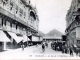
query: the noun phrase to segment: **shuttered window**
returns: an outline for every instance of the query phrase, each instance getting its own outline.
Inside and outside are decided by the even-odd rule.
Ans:
[[[0,28],[2,28],[2,19],[0,17]]]
[[[20,7],[20,18],[23,14],[23,11]]]

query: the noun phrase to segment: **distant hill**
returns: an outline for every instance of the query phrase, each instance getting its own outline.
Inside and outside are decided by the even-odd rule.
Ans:
[[[52,30],[48,33],[47,32],[46,36],[55,36],[59,37],[63,35],[64,34],[55,29],[54,29]]]
[[[44,32],[38,31],[38,33],[40,36],[44,36],[46,34],[42,33]]]

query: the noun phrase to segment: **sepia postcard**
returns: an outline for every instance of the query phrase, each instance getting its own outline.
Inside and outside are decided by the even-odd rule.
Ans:
[[[28,59],[41,59],[39,60],[46,59],[54,59],[52,60],[61,59],[79,59],[80,55],[80,20],[80,0],[0,0],[0,60],[8,60],[8,59],[12,60],[12,59],[16,60],[21,59],[21,60]]]

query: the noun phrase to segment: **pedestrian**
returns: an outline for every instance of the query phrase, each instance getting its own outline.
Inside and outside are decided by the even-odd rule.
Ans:
[[[67,54],[67,46],[65,49],[65,53]]]
[[[24,49],[24,44],[22,40],[21,44],[22,52]]]
[[[67,53],[67,48],[65,47],[67,47],[65,43],[64,46],[64,53]]]
[[[79,53],[76,48],[76,55],[77,57]]]
[[[71,47],[70,50],[70,55],[73,55],[73,52]]]
[[[43,53],[45,50],[45,46],[46,45],[42,44],[42,49]]]
[[[62,53],[66,52],[65,51],[64,45],[62,45]]]
[[[55,44],[55,51],[57,51],[57,41]]]
[[[48,43],[45,43],[46,47],[48,47]]]
[[[36,47],[38,47],[38,43],[37,42]]]
[[[24,43],[22,46],[22,52],[24,49]]]

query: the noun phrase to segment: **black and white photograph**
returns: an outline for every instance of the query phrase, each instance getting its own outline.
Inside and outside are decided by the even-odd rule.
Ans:
[[[80,20],[80,0],[0,0],[0,60],[3,59],[3,60],[14,59],[47,59],[72,59],[70,58],[79,59],[80,57]]]

